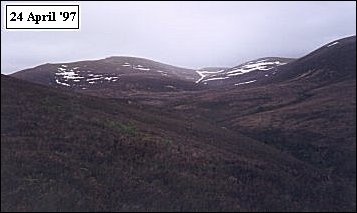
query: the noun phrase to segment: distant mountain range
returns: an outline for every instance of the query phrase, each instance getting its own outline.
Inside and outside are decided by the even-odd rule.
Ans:
[[[46,64],[14,73],[11,76],[41,84],[72,88],[73,89],[89,89],[123,84],[128,88],[131,84],[133,89],[144,89],[150,90],[151,84],[167,84],[171,81],[175,85],[166,85],[167,88],[174,88],[178,84],[184,84],[187,88],[191,87],[195,88],[201,85],[219,85],[228,83],[232,85],[242,83],[242,79],[264,78],[277,72],[275,68],[286,64],[294,60],[293,59],[272,57],[268,58],[263,58],[247,62],[232,68],[218,67],[210,67],[197,70],[180,68],[145,59],[132,57],[109,57],[109,58],[98,60],[56,64]],[[132,86],[136,82],[140,82],[140,85]],[[167,89],[161,88],[165,91]]]
[[[193,90],[218,86],[236,86],[262,84],[284,80],[291,78],[319,78],[319,80],[332,80],[346,75],[340,72],[333,73],[333,69],[338,68],[333,66],[337,66],[347,70],[354,66],[353,61],[353,45],[355,42],[355,36],[332,42],[299,59],[284,58],[278,57],[268,57],[246,62],[242,64],[231,68],[219,67],[204,68],[199,70],[187,69],[160,63],[146,59],[131,57],[111,57],[99,60],[54,64],[46,64],[14,73],[10,76],[45,85],[51,85],[59,87],[66,87],[77,90],[89,90],[108,87],[111,88],[124,90],[153,91],[170,91]],[[342,56],[347,63],[340,62],[336,65],[336,62],[341,61]],[[315,70],[324,64],[323,70]],[[321,72],[319,75],[315,72]]]

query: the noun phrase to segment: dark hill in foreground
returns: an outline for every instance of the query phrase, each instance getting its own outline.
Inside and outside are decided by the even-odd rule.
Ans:
[[[87,96],[34,84],[2,75],[1,83],[1,211],[135,211],[257,211],[303,211],[316,210],[337,211],[353,209],[351,187],[339,177],[298,158],[287,152],[241,134],[208,122],[204,119],[194,118],[181,112],[164,111],[146,106],[143,110],[137,105],[129,104],[124,100],[110,100]]]

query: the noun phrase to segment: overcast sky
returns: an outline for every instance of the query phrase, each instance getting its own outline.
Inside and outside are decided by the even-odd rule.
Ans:
[[[191,68],[200,68],[210,66],[235,66],[245,61],[267,56],[300,57],[332,40],[356,34],[356,2],[223,2],[78,2],[81,6],[81,31],[64,32],[22,31],[5,31],[3,20],[4,5],[8,2],[1,2],[1,72],[6,74],[45,63],[67,62],[90,59],[98,59],[116,55],[135,56],[142,57],[173,65]]]

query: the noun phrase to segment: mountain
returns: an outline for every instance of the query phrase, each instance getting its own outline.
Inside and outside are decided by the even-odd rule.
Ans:
[[[331,83],[343,80],[356,78],[356,36],[349,37],[330,42],[307,55],[279,68],[279,70],[273,81],[274,82],[290,80],[303,80],[318,83]]]
[[[197,70],[181,68],[152,61],[146,59],[130,57],[111,57],[104,59],[92,61],[85,61],[61,64],[47,64],[17,72],[11,75],[14,77],[46,85],[53,85],[59,87],[65,87],[76,90],[92,90],[88,93],[97,94],[99,90],[104,90],[104,93],[119,91],[154,91],[158,92],[181,91],[191,91],[217,87],[215,86],[231,87],[267,84],[289,80],[308,79],[311,81],[323,83],[337,81],[341,78],[347,78],[354,77],[355,73],[353,69],[356,66],[354,58],[356,58],[355,49],[356,37],[352,36],[331,42],[303,57],[298,59],[275,57],[267,57],[249,61],[231,68],[219,67],[208,67]]]
[[[232,68],[212,72],[198,71],[201,77],[201,78],[195,82],[212,86],[238,86],[255,84],[266,84],[290,80],[303,80],[318,83],[316,84],[336,82],[345,79],[355,78],[356,73],[355,69],[356,65],[356,36],[349,37],[333,41],[329,43],[301,58],[297,59],[273,57],[262,58],[244,63]]]
[[[239,85],[252,83],[258,80],[259,81],[270,75],[275,75],[277,71],[277,67],[287,64],[294,60],[290,58],[272,57],[265,57],[267,58],[262,58],[246,62],[240,65],[230,68],[222,70],[210,72],[198,71],[201,77],[196,83],[206,84],[211,85]]]
[[[114,87],[117,89],[126,90],[168,91],[182,88],[190,90],[195,88],[192,82],[196,81],[199,77],[197,73],[193,70],[171,66],[146,59],[131,57],[110,57],[104,59],[98,60],[56,64],[46,64],[33,68],[28,69],[12,74],[12,76],[18,78],[45,85],[50,85],[58,87],[67,87],[76,90],[88,90],[101,88]]]
[[[293,61],[293,59],[272,57],[253,60],[232,68],[218,67],[211,67],[203,68],[198,70],[186,69],[168,65],[141,58],[127,57],[110,57],[105,59],[90,61],[83,61],[70,63],[52,64],[46,64],[14,73],[11,76],[36,83],[75,90],[94,95],[113,94],[114,97],[120,96],[124,93],[141,92],[149,92],[192,91],[204,89],[217,86],[238,85],[250,83],[254,82],[258,79],[263,82],[269,75],[275,75],[277,67]]]

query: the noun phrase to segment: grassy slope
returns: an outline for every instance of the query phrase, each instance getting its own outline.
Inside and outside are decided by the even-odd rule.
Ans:
[[[293,82],[250,88],[230,90],[225,91],[221,90],[204,93],[187,94],[179,100],[172,100],[167,104],[171,107],[181,111],[205,118],[218,125],[245,135],[272,147],[287,153],[304,162],[314,167],[325,171],[325,182],[334,185],[343,185],[344,190],[339,189],[340,195],[346,205],[350,205],[351,209],[356,209],[356,180],[356,83],[355,79],[339,81],[333,84],[323,85],[305,82]]]
[[[169,210],[173,211],[190,210],[222,210],[232,211],[263,210],[351,210],[354,205],[347,199],[351,197],[343,184],[326,180],[327,171],[315,167],[279,149],[252,139],[234,131],[227,130],[180,112],[164,111],[148,107],[141,109],[125,102],[97,98],[53,89],[2,76],[1,85],[1,211],[25,211],[46,210],[55,211],[74,210],[107,211],[130,210]]]

